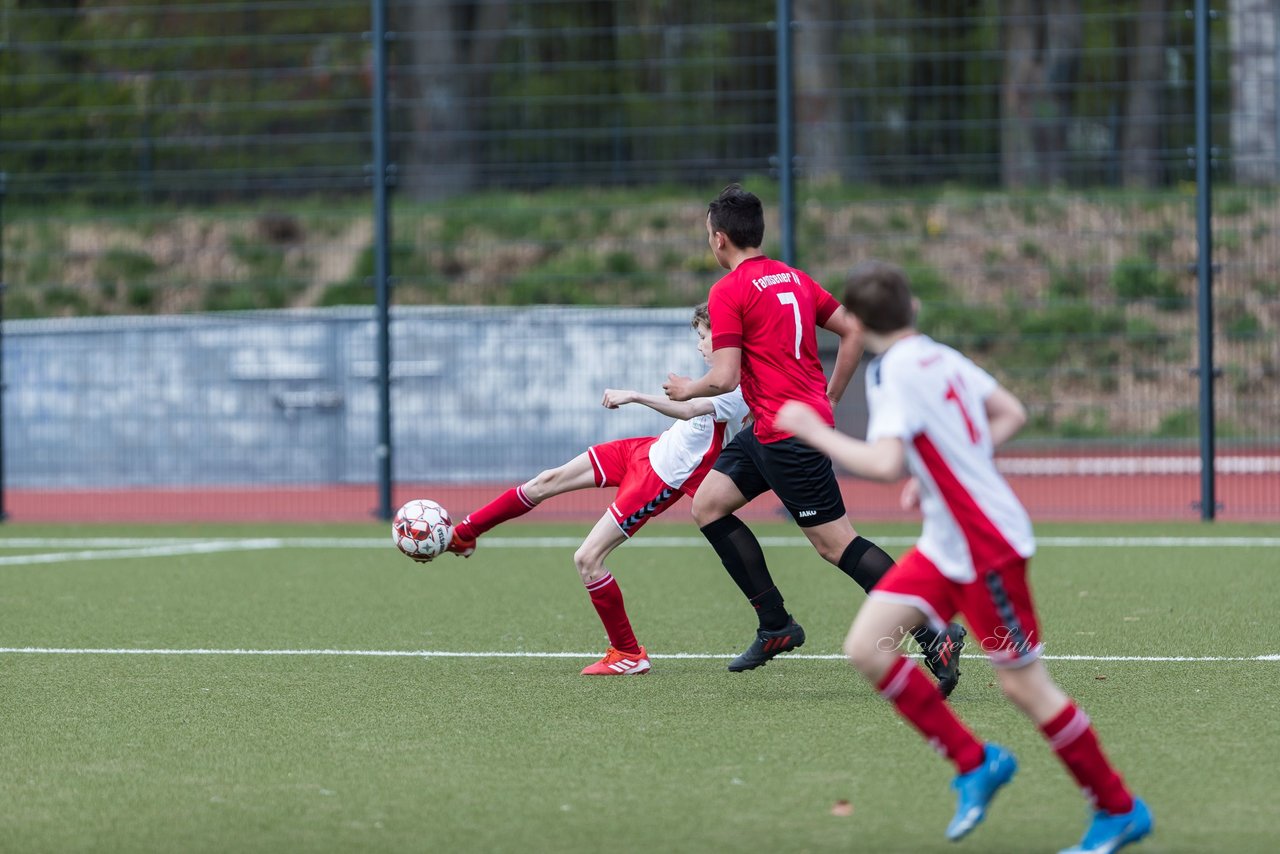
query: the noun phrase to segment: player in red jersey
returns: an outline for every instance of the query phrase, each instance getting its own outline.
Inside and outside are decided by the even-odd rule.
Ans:
[[[672,400],[681,401],[722,394],[739,386],[754,418],[754,430],[742,432],[726,447],[695,496],[692,511],[697,524],[757,613],[759,624],[754,642],[728,666],[732,672],[750,670],[804,643],[804,631],[786,609],[755,535],[734,513],[766,490],[776,494],[821,556],[850,576],[865,590],[871,590],[894,563],[882,549],[857,533],[848,518],[830,460],[774,425],[775,413],[786,400],[804,400],[833,426],[833,408],[852,378],[862,351],[859,330],[840,304],[808,275],[762,254],[764,215],[760,200],[734,183],[709,204],[706,224],[709,245],[718,263],[730,272],[711,288],[708,302],[713,333],[713,352],[709,371],[697,380],[672,374],[663,388]],[[923,625],[915,636],[944,693],[950,693],[959,677],[958,660],[964,629],[955,625],[940,631]],[[818,355],[816,328],[822,327],[841,337],[833,372],[829,382]]]
[[[924,674],[897,650],[904,633],[924,624],[939,626],[961,612],[994,666],[1004,693],[1040,730],[1097,811],[1080,844],[1062,854],[1109,854],[1149,834],[1153,820],[1146,805],[1132,795],[1103,752],[1089,719],[1052,680],[1042,660],[1038,621],[1027,581],[1027,564],[1036,544],[1028,515],[994,464],[993,449],[1015,434],[1027,419],[1021,403],[983,370],[956,351],[914,330],[915,306],[905,274],[894,266],[870,261],[852,271],[843,303],[863,327],[867,350],[879,354],[868,369],[869,425],[865,442],[835,432],[824,414],[803,403],[788,403],[777,413],[778,426],[831,456],[855,475],[890,482],[909,474],[916,479],[924,523],[917,545],[886,575],[857,614],[844,647],[852,663],[956,768],[957,811],[945,835],[958,840],[980,823],[994,794],[1013,777],[1017,764],[1010,751],[981,741],[956,717]]]
[[[511,488],[455,525],[448,551],[467,558],[476,551],[478,537],[500,524],[526,514],[546,499],[573,490],[618,486],[614,500],[573,556],[575,564],[611,643],[603,659],[583,669],[583,675],[641,675],[651,668],[646,649],[638,643],[624,606],[622,591],[604,563],[609,554],[635,534],[650,519],[665,511],[685,494],[693,495],[729,437],[742,427],[749,411],[737,390],[712,398],[682,403],[635,391],[606,389],[601,404],[611,410],[630,403],[639,403],[678,420],[659,436],[627,438],[595,445],[565,464],[542,472],[524,484]],[[706,304],[695,307],[691,323],[698,336],[698,351],[708,360],[711,354],[711,334]]]

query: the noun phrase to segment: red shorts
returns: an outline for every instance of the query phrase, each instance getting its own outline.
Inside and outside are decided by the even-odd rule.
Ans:
[[[966,643],[971,645],[976,642],[996,666],[1019,666],[1037,658],[1042,651],[1036,614],[1027,580],[1027,560],[1019,558],[994,569],[981,572],[973,582],[957,582],[943,575],[929,559],[912,546],[873,589],[871,596],[911,605],[922,611],[936,630],[941,630],[958,613],[963,615],[970,631]]]
[[[609,509],[623,534],[629,538],[651,518],[660,514],[680,499],[682,491],[667,484],[657,475],[649,461],[649,449],[658,437],[643,437],[617,440],[590,447],[588,452],[599,487],[618,486],[615,498]]]

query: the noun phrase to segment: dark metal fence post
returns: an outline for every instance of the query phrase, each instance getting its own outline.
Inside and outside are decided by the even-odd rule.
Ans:
[[[777,92],[778,149],[778,166],[780,181],[780,219],[782,260],[789,265],[796,264],[794,184],[794,117],[792,63],[792,0],[777,0],[776,14]]]
[[[1209,26],[1212,13],[1208,6],[1208,0],[1196,0],[1194,12],[1195,54],[1195,75],[1197,222],[1198,253],[1197,260],[1197,308],[1199,328],[1199,419],[1201,471],[1201,489],[1200,508],[1202,521],[1213,521],[1216,512],[1214,457],[1215,450],[1214,373],[1213,350],[1211,188],[1212,181],[1211,168],[1210,38]]]
[[[390,379],[390,267],[388,198],[389,166],[387,160],[387,59],[386,0],[372,0],[373,92],[372,114],[373,172],[373,204],[375,243],[375,267],[376,309],[378,330],[377,353],[377,380],[379,400],[378,442],[375,450],[378,466],[379,494],[378,517],[389,521],[393,515],[392,500],[392,448]]]
[[[4,219],[3,215],[5,199],[7,192],[7,174],[0,170],[0,523],[7,518],[5,499],[5,453],[4,430],[4,400],[6,388],[3,366],[4,338],[3,331],[4,325],[3,300],[6,286],[4,280]]]

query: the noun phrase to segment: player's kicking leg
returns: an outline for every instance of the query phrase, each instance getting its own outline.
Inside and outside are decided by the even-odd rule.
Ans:
[[[1080,843],[1062,854],[1110,854],[1149,835],[1153,826],[1153,818],[1146,804],[1131,793],[1104,753],[1089,718],[1053,681],[1042,661],[1037,658],[1017,667],[999,667],[996,674],[1007,697],[1037,724],[1042,734],[1081,788],[1095,805],[1096,811]]]
[[[946,837],[954,841],[964,837],[981,823],[995,794],[1012,779],[1017,769],[1017,762],[1011,753],[999,745],[982,743],[953,713],[939,689],[918,665],[899,651],[906,633],[925,622],[925,614],[913,605],[891,599],[873,592],[860,610],[846,640],[844,649],[854,667],[933,745],[956,767],[957,775],[951,785],[957,796],[957,809],[946,830]]]
[[[478,537],[500,524],[526,514],[547,498],[570,491],[599,486],[588,453],[584,452],[570,461],[558,467],[544,471],[525,483],[507,490],[482,507],[474,511],[454,526],[447,551],[465,558],[470,557],[476,550]]]
[[[583,675],[643,675],[651,669],[645,648],[638,643],[626,612],[622,592],[615,579],[604,565],[607,555],[627,540],[612,513],[606,511],[574,555],[574,561],[596,611],[606,631],[610,645],[603,658],[581,670]]]

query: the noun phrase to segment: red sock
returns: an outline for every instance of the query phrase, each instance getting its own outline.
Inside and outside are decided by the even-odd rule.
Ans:
[[[610,572],[587,585],[587,591],[605,629],[611,646],[621,652],[639,655],[640,649],[625,610],[622,592]]]
[[[1071,701],[1067,706],[1041,729],[1052,748],[1084,791],[1086,797],[1099,809],[1112,814],[1127,813],[1133,808],[1133,797],[1104,754],[1088,716]]]
[[[893,703],[900,714],[916,727],[936,750],[955,765],[959,773],[964,774],[977,768],[984,761],[984,747],[953,713],[935,684],[927,677],[922,669],[905,657],[900,656],[877,687],[878,692]]]
[[[526,514],[537,505],[527,497],[522,486],[517,486],[506,491],[487,504],[471,513],[455,527],[464,538],[473,539],[502,523]]]

